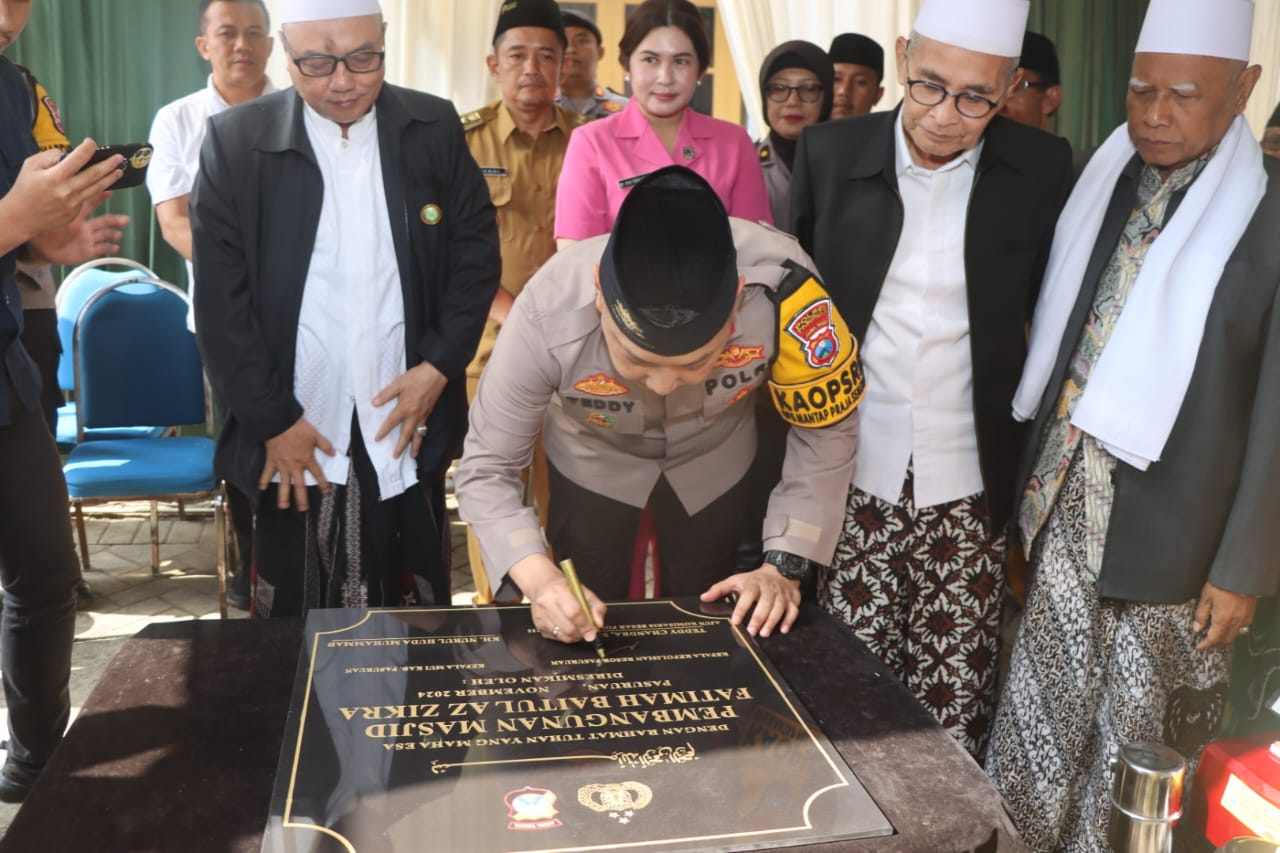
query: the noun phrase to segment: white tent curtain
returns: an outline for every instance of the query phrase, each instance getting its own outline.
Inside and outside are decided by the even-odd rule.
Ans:
[[[834,35],[846,32],[858,32],[873,38],[886,49],[885,82],[886,94],[877,109],[891,109],[901,97],[894,58],[894,45],[899,35],[907,35],[920,5],[920,0],[750,0],[717,0],[738,76],[741,81],[749,119],[749,130],[756,139],[763,135],[765,126],[755,84],[764,58],[776,45],[791,39],[806,39],[826,49]]]
[[[886,50],[885,96],[878,109],[892,108],[901,97],[893,55],[896,37],[907,34],[922,0],[717,0],[738,77],[742,82],[750,132],[758,139],[765,127],[755,84],[762,60],[775,45],[790,39],[806,39],[826,48],[835,34],[856,31],[876,39]],[[484,63],[498,11],[498,3],[487,0],[381,0],[388,27],[387,80],[426,91],[451,99],[462,113],[497,98]],[[1245,115],[1259,138],[1280,94],[1280,0],[1257,0],[1253,44],[1253,61],[1263,64],[1263,74]],[[279,42],[267,70],[278,85],[288,84],[287,60]],[[274,20],[278,20],[279,0],[265,0]]]
[[[387,27],[387,81],[428,92],[452,100],[460,113],[472,110],[496,98],[485,63],[491,48],[492,35],[500,4],[486,0],[381,0]],[[287,58],[277,36],[276,47],[267,72],[278,85],[288,85]],[[265,0],[273,21],[278,21],[279,0]]]

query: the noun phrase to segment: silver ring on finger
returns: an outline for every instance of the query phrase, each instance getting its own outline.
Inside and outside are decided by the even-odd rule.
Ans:
[[[1241,635],[1248,635],[1250,630],[1248,625],[1241,627],[1238,633]]]
[[[560,627],[556,624],[552,629],[551,633],[553,637],[557,637],[560,633]]]
[[[425,437],[428,433],[428,427],[424,424],[425,425],[420,425],[415,428],[415,433],[420,437]]]

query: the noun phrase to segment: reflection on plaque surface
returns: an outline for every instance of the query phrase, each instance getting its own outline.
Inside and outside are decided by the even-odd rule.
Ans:
[[[545,640],[533,628],[527,607],[310,612],[263,848],[267,853],[423,851],[676,850],[747,850],[891,833],[892,827],[747,635],[724,619],[701,614],[696,600],[610,604],[603,662],[587,644],[571,646]]]

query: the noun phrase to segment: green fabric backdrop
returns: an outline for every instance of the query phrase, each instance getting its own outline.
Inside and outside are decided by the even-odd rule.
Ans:
[[[154,113],[164,104],[204,86],[209,69],[196,52],[193,41],[198,31],[197,0],[35,0],[27,29],[5,55],[31,69],[56,101],[73,144],[90,135],[98,144],[116,144],[146,140]],[[180,256],[162,240],[145,186],[117,192],[104,209],[133,216],[119,254],[150,266],[163,278],[185,287],[186,272]]]
[[[1125,121],[1125,95],[1131,71],[1133,53],[1149,0],[1032,0],[1028,29],[1043,33],[1055,42],[1059,54],[1063,88],[1063,104],[1056,118],[1056,132],[1069,139],[1077,151],[1098,146],[1114,128]]]

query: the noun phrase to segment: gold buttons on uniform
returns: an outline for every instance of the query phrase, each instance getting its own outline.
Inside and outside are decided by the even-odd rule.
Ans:
[[[420,212],[420,217],[422,222],[427,225],[436,225],[440,223],[443,215],[440,207],[435,204],[428,204],[423,207]]]

